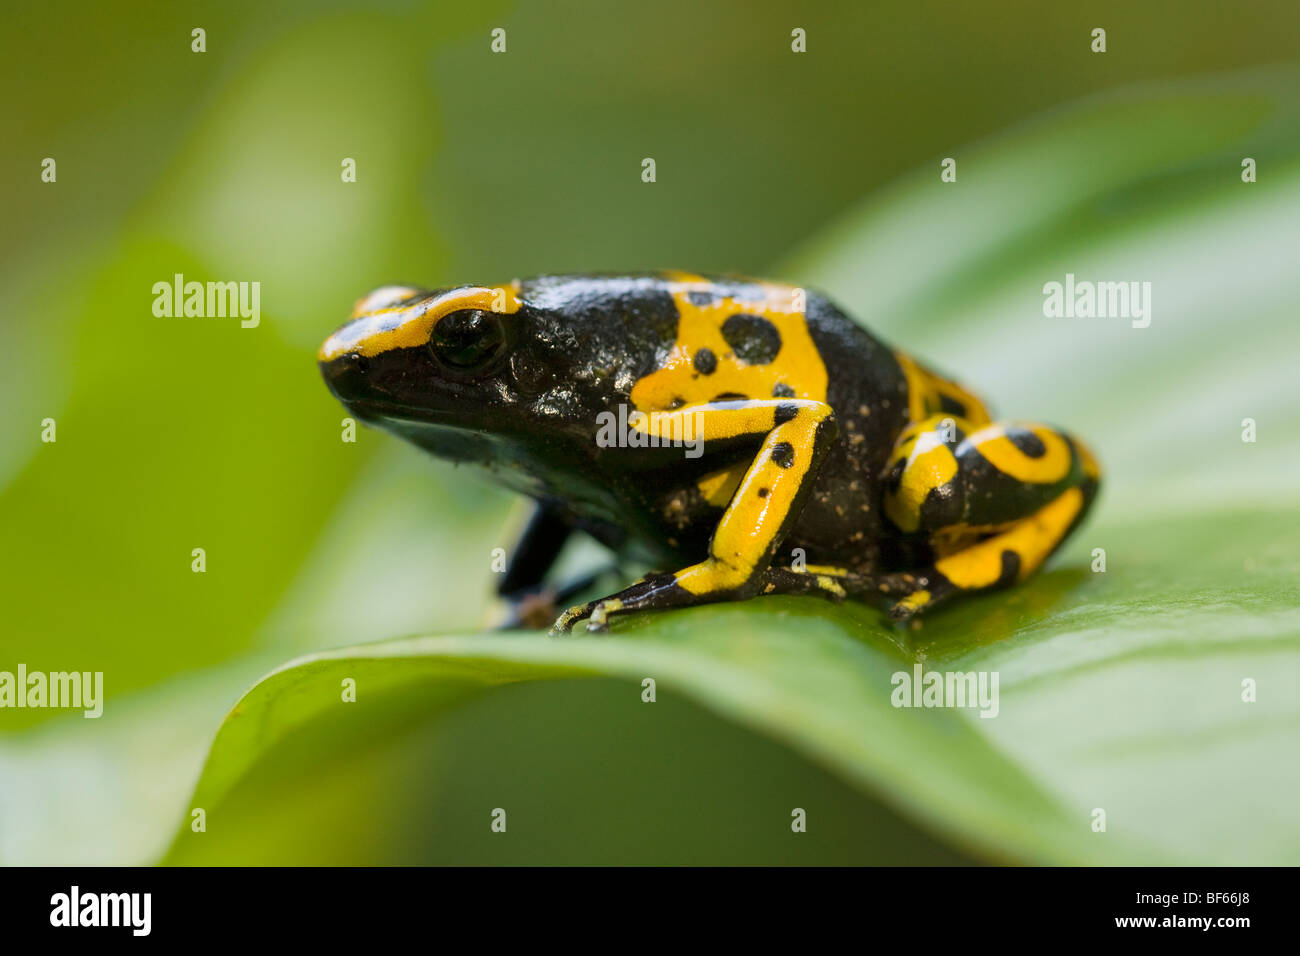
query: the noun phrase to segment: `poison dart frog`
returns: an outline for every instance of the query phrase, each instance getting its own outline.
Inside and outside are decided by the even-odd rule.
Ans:
[[[616,615],[778,594],[812,594],[872,602],[901,622],[961,594],[1014,584],[1034,573],[1085,517],[1100,486],[1099,464],[1083,443],[1049,425],[993,420],[984,401],[958,383],[884,344],[819,294],[767,281],[667,272],[616,276],[545,276],[501,285],[436,289],[384,286],[358,302],[351,319],[322,345],[317,359],[329,388],[353,415],[442,458],[482,466],[492,477],[536,500],[536,509],[497,589],[518,608],[541,594],[576,594],[543,583],[569,535],[581,530],[618,553],[661,568],[615,594],[560,613],[552,633],[567,632],[582,622],[598,632]]]

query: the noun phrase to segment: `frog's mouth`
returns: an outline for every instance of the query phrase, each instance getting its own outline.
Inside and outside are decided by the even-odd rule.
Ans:
[[[466,427],[462,417],[454,409],[455,403],[442,400],[436,393],[422,392],[420,402],[406,401],[390,393],[392,385],[410,381],[412,376],[405,374],[404,363],[395,362],[404,356],[388,355],[372,359],[353,352],[319,362],[320,371],[330,392],[353,416],[367,423],[394,432],[400,423],[455,425]]]
[[[370,423],[399,437],[438,457],[446,460],[490,466],[503,457],[502,442],[489,432],[471,429],[448,422],[414,421],[405,417],[393,417],[385,415],[378,419],[372,419]]]
[[[393,397],[377,382],[367,360],[353,355],[344,356],[319,363],[326,385],[350,415],[367,425],[381,429],[412,443],[438,457],[454,461],[489,464],[503,457],[500,438],[465,411],[476,407],[473,402],[448,401],[435,393],[425,392],[419,404]]]
[[[458,419],[453,412],[402,405],[398,403],[372,399],[340,400],[346,409],[356,418],[369,425],[382,428],[391,432],[400,433],[403,426],[413,428],[442,426],[448,429],[467,429],[471,427]]]

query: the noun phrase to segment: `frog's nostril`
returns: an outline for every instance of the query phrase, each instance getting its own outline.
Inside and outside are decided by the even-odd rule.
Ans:
[[[351,352],[346,355],[345,359],[349,367],[354,373],[362,375],[366,374],[369,369],[369,359],[359,352]]]

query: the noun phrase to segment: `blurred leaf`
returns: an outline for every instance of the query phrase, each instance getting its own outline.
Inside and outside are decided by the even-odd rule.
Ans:
[[[1300,6],[1279,4],[1257,17],[1235,17],[1202,0],[1179,4],[1179,43],[1147,41],[1168,34],[1166,6],[1097,0],[1086,11],[1036,0],[1000,0],[997,13],[940,0],[914,0],[905,7],[837,0],[795,5],[778,0],[664,1],[653,4],[517,5],[498,21],[509,33],[509,54],[483,59],[484,39],[472,36],[448,49],[435,66],[440,86],[456,92],[442,103],[448,143],[438,157],[432,198],[440,220],[456,224],[451,255],[459,274],[490,282],[500,275],[674,267],[705,271],[759,272],[854,203],[919,166],[938,183],[938,159],[1009,125],[1080,96],[1157,77],[1214,73],[1293,56]],[[1123,130],[1127,138],[1105,141],[1115,125],[1080,129],[1074,158],[1096,164],[1095,178],[1140,169],[1148,152],[1179,159],[1197,118],[1180,115]],[[892,243],[903,282],[911,262],[926,261],[950,236],[899,224],[878,240]],[[984,227],[1034,212],[1034,204],[1023,198],[945,223],[945,231],[979,249]],[[1251,122],[1251,108],[1227,100],[1205,117],[1212,127]],[[1089,52],[1089,30],[1109,23],[1113,42],[1104,57]],[[656,158],[656,183],[640,182],[641,158]],[[791,29],[806,30],[808,54],[791,52]],[[1017,170],[1035,177],[1040,157],[1030,152]],[[976,167],[963,165],[963,176],[973,183]]]
[[[230,663],[179,676],[137,693],[111,696],[99,719],[85,719],[80,712],[65,713],[19,732],[0,735],[0,865],[148,865],[166,851],[172,821],[192,791],[214,731],[238,689],[246,687],[280,659],[280,654],[265,653],[240,657]]]
[[[285,609],[285,600],[348,484],[380,444],[373,432],[340,442],[342,410],[323,387],[313,361],[316,343],[344,319],[353,298],[386,278],[379,265],[405,272],[435,270],[439,256],[428,219],[410,208],[439,141],[431,88],[390,68],[394,59],[417,65],[492,9],[353,12],[346,2],[336,9],[290,11],[270,32],[245,23],[228,30],[224,12],[209,22],[209,53],[189,52],[190,21],[166,22],[159,61],[191,82],[201,73],[213,90],[194,102],[179,130],[159,115],[167,135],[139,128],[117,150],[157,166],[160,152],[168,159],[112,240],[34,258],[35,289],[18,283],[0,296],[16,315],[12,346],[25,360],[0,388],[20,423],[0,439],[0,498],[13,560],[0,578],[0,596],[12,610],[0,652],[35,669],[102,670],[113,699],[193,668],[212,666],[248,650],[279,642],[286,654],[340,641],[315,625],[316,600]],[[187,280],[259,282],[262,323],[248,330],[231,318],[160,318],[152,314],[153,285],[179,274]],[[48,218],[80,217],[90,191],[79,163],[99,161],[103,144],[92,137],[55,184],[43,184]],[[427,121],[419,147],[386,135],[415,116]],[[6,732],[57,716],[46,710],[21,710],[6,720]],[[41,444],[39,423],[47,416],[57,421],[58,442]],[[344,156],[359,162],[357,183],[339,179]],[[189,570],[194,548],[206,550],[207,573]],[[140,78],[114,73],[114,82],[128,87]]]
[[[418,71],[438,47],[465,29],[469,7],[452,16],[428,9],[398,30],[391,19],[373,12],[324,15],[259,50],[212,99],[202,123],[177,151],[176,164],[142,210],[140,219],[186,246],[218,275],[257,279],[263,284],[264,308],[275,313],[283,337],[313,351],[326,333],[345,320],[350,304],[373,287],[392,281],[431,282],[444,258],[419,200],[431,160],[442,147],[437,107],[429,84],[416,82],[397,63]],[[343,159],[355,162],[355,182],[342,181]],[[414,121],[421,125],[420,136],[392,135]],[[212,143],[237,144],[237,148],[213,150]]]
[[[918,863],[970,862],[893,812],[780,744],[709,714],[665,681],[653,704],[644,703],[639,679],[563,677],[564,667],[542,666],[548,680],[499,682],[499,678],[532,674],[502,660],[445,660],[441,675],[410,658],[368,666],[365,660],[338,660],[294,685],[326,706],[300,708],[301,723],[259,713],[263,701],[251,696],[242,714],[266,731],[258,740],[223,741],[210,767],[249,743],[257,754],[241,776],[223,799],[219,787],[203,789],[194,803],[207,811],[205,833],[185,828],[166,861],[173,863],[625,864],[629,861],[669,864],[882,863],[903,858]],[[339,704],[337,677],[359,673],[357,704]],[[374,679],[387,668],[410,676],[378,692]],[[508,835],[494,833],[489,825],[497,809],[508,815]],[[798,810],[806,814],[806,833],[790,829]],[[232,737],[243,736],[231,720]]]
[[[664,617],[616,640],[581,638],[554,641],[543,637],[454,637],[411,639],[313,655],[272,674],[246,695],[223,725],[191,805],[207,808],[210,821],[228,816],[222,808],[263,768],[320,748],[345,767],[370,750],[374,741],[393,734],[393,710],[412,707],[427,715],[495,685],[526,680],[560,680],[577,676],[604,676],[632,681],[622,695],[627,711],[642,708],[640,680],[653,676],[661,699],[691,697],[728,718],[802,747],[857,780],[902,767],[907,774],[932,773],[939,788],[954,794],[950,809],[989,823],[998,838],[1009,821],[999,815],[1002,800],[1011,801],[1027,820],[1063,830],[1062,821],[1026,780],[980,745],[978,739],[952,712],[930,711],[919,722],[888,706],[889,675],[900,664],[897,652],[875,651],[844,638],[844,627],[856,620],[851,611],[829,620],[804,603],[772,601],[767,615],[738,607],[700,609],[692,614]],[[209,829],[205,834],[184,833],[176,849],[186,859],[204,860],[208,844],[248,843],[245,832]],[[961,765],[931,765],[953,744],[973,751],[971,762]],[[656,791],[654,754],[641,754],[645,791]],[[603,775],[589,772],[568,786],[601,789]],[[357,704],[341,703],[342,681],[356,680]],[[551,837],[580,844],[586,839],[578,819],[573,831]],[[309,842],[310,825],[293,835],[303,845]],[[862,734],[864,726],[880,727],[879,736]],[[412,820],[397,829],[407,833],[419,824]],[[959,781],[970,771],[975,779],[962,788]],[[266,788],[279,799],[284,786]]]
[[[215,724],[233,696],[275,660],[345,639],[321,623],[338,604],[303,592],[310,582],[338,583],[307,556],[349,547],[330,520],[354,475],[365,475],[414,527],[437,505],[437,470],[405,460],[375,481],[376,451],[390,439],[364,430],[353,445],[339,441],[343,411],[322,386],[314,365],[315,344],[345,317],[354,297],[389,276],[379,266],[426,279],[439,271],[439,249],[419,199],[440,137],[427,70],[438,46],[488,21],[496,6],[339,3],[272,8],[254,4],[182,12],[156,2],[127,15],[88,8],[62,19],[34,6],[3,40],[10,67],[40,80],[14,102],[5,194],[15,213],[0,278],[10,369],[0,386],[9,426],[0,431],[0,493],[6,549],[0,596],[9,612],[0,640],[3,668],[103,670],[107,705],[99,721],[46,709],[6,710],[0,733],[0,859],[7,863],[144,862],[161,852],[171,816],[195,781]],[[163,319],[151,314],[153,284],[180,272],[188,279],[262,282],[261,325],[241,330],[237,319]],[[467,505],[447,527],[458,535],[480,530],[502,509],[503,495],[461,490],[451,498]],[[458,563],[443,549],[407,571],[430,579]],[[368,634],[350,606],[332,622],[353,641]],[[28,174],[46,154],[59,158],[57,185]],[[466,601],[453,625],[478,624],[483,604]],[[208,30],[208,53],[191,53],[190,32],[197,22]],[[371,613],[363,621],[378,635],[393,634],[394,619]],[[340,159],[358,159],[358,182],[340,182]],[[427,589],[422,619],[453,591]],[[58,442],[40,442],[40,422],[57,419]],[[207,573],[189,571],[194,547],[207,550]],[[370,532],[392,528],[370,511]]]
[[[151,286],[173,270],[202,282],[212,275],[177,247],[156,243],[131,243],[101,271],[74,346],[81,352],[77,382],[67,405],[55,413],[59,434],[0,495],[9,546],[20,549],[24,559],[7,567],[3,586],[10,625],[0,642],[7,659],[25,661],[34,669],[104,671],[106,691],[112,698],[188,668],[215,664],[251,646],[257,627],[273,608],[319,533],[319,515],[331,511],[364,452],[339,440],[339,414],[313,377],[311,359],[279,338],[273,315],[264,315],[258,328],[242,329],[237,319],[161,319],[151,315]],[[10,714],[9,726],[58,716],[50,710],[24,710]],[[191,571],[192,550],[206,550],[206,573]],[[104,638],[130,633],[131,641]]]

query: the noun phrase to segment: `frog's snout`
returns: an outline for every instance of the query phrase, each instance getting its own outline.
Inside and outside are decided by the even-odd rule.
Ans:
[[[321,365],[354,352],[369,357],[399,345],[415,344],[405,340],[426,335],[431,322],[425,318],[432,293],[407,286],[387,286],[376,290],[359,300],[354,306],[349,321],[335,331],[320,347],[317,357]]]
[[[341,402],[349,406],[365,396],[370,387],[370,360],[358,352],[349,352],[331,359],[319,361],[319,366],[327,386],[333,395]]]

